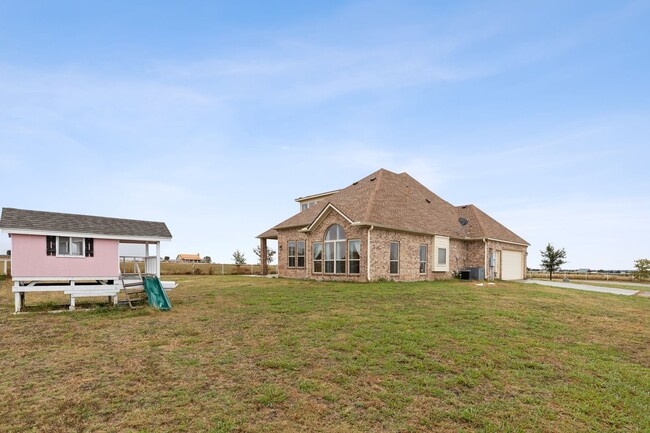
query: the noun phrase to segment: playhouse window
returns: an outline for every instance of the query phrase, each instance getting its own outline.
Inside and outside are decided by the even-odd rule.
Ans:
[[[68,237],[58,237],[58,241],[57,244],[58,248],[57,255],[62,256],[84,256],[84,238]]]

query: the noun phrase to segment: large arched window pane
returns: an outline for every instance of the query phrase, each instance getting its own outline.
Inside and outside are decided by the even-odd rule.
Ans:
[[[324,273],[333,273],[337,274],[342,273],[346,273],[346,252],[345,231],[340,225],[334,224],[326,231],[324,244],[325,266]]]

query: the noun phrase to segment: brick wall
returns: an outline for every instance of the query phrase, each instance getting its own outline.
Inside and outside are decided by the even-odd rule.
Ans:
[[[524,253],[523,258],[523,273],[524,277],[526,276],[527,256],[527,247],[525,246],[512,244],[508,243],[489,240],[487,243],[489,257],[489,250],[498,251],[508,250],[513,251],[519,251]],[[501,264],[499,261],[499,255],[497,255],[497,260],[495,265],[494,274],[494,278],[499,279],[501,278]],[[489,267],[486,270],[486,277],[488,277]]]
[[[309,278],[319,280],[365,281],[367,281],[367,228],[353,226],[336,211],[331,211],[311,233],[301,233],[298,229],[278,230],[278,245],[282,246],[278,254],[278,271],[280,276],[292,278]],[[329,227],[334,224],[338,224],[342,226],[346,235],[346,240],[360,240],[361,250],[360,270],[359,274],[335,274],[313,273],[313,242],[324,242],[325,233]],[[288,268],[288,246],[287,242],[291,240],[306,240],[306,265],[304,269]]]
[[[320,280],[367,281],[368,228],[353,226],[336,211],[331,211],[311,233],[304,233],[297,229],[278,230],[278,271],[280,276],[292,278],[308,278]],[[450,239],[448,255],[449,271],[443,272],[433,272],[434,248],[434,236],[422,235],[376,228],[370,231],[371,245],[370,253],[371,271],[370,280],[383,279],[401,281],[434,280],[451,278],[458,271],[471,267],[485,267],[487,277],[490,269],[486,267],[485,244],[482,240],[470,241]],[[360,240],[361,249],[360,274],[329,274],[313,272],[313,242],[324,242],[325,231],[333,224],[340,224],[346,233],[346,240]],[[306,243],[305,268],[288,268],[288,241],[299,241],[303,239]],[[390,274],[390,242],[398,242],[400,246],[399,274]],[[527,247],[492,241],[488,241],[488,247],[497,250],[512,250],[525,251]],[[422,244],[427,245],[427,271],[422,275],[419,271],[419,251]]]

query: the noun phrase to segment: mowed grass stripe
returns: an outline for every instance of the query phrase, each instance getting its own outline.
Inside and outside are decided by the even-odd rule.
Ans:
[[[0,431],[411,431],[631,431],[650,431],[650,300],[506,283],[480,287],[466,282],[352,284],[220,276],[179,276],[180,286],[169,294],[174,308],[169,314],[147,309],[137,311],[100,307],[87,312],[12,315],[10,283],[5,281],[0,292],[0,358],[4,362],[0,380]],[[43,310],[66,301],[58,295],[27,295],[28,308]]]

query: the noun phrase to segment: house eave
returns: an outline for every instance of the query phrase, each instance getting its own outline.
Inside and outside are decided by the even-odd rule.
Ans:
[[[144,242],[149,242],[170,241],[173,237],[151,236],[117,235],[92,233],[86,232],[51,231],[23,229],[7,228],[2,228],[0,231],[9,235],[16,234],[46,236],[65,236],[85,238],[106,239],[135,242],[139,241]]]
[[[524,243],[505,240],[501,239],[487,237],[467,238],[469,237],[461,238],[463,237],[453,238],[457,239],[469,241],[491,241],[510,244],[515,245],[528,247],[531,245],[528,243]]]
[[[325,192],[311,195],[297,198],[294,200],[299,203],[311,200],[329,196],[339,192],[341,190],[333,190],[331,191]]]
[[[312,222],[312,223],[300,231],[305,232],[309,232],[321,222],[329,212],[333,210],[343,217],[348,223],[352,224],[354,222],[346,215],[334,205],[332,203],[328,203],[325,207]]]

